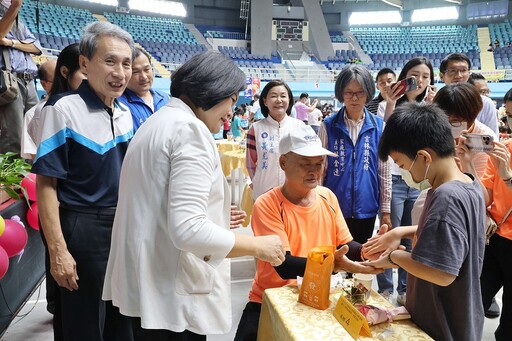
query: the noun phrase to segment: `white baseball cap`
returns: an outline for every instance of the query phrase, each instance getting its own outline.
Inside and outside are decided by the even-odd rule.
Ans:
[[[314,130],[310,126],[306,125],[291,130],[282,137],[279,144],[279,151],[281,155],[287,154],[288,152],[292,152],[302,156],[310,157],[327,155],[330,156],[336,156],[338,155],[322,147],[321,142]]]

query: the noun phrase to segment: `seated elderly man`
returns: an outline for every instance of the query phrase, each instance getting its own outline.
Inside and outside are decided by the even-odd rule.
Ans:
[[[337,155],[322,147],[319,139],[311,126],[303,126],[294,129],[282,137],[279,146],[280,157],[279,163],[285,174],[285,181],[282,186],[278,186],[261,195],[255,202],[251,224],[255,236],[274,234],[279,235],[286,253],[285,261],[279,266],[274,267],[268,263],[257,260],[257,270],[249,297],[249,301],[244,310],[237,332],[235,340],[256,340],[263,292],[265,289],[279,287],[289,284],[291,280],[304,275],[307,255],[311,248],[321,245],[332,245],[343,246],[336,251],[334,271],[346,271],[356,273],[376,273],[380,271],[353,261],[362,259],[362,246],[353,240],[344,219],[336,197],[332,191],[319,185],[325,155],[334,156]]]

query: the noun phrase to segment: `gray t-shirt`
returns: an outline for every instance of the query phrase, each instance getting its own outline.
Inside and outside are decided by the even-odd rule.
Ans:
[[[464,183],[460,181],[450,181],[428,192],[424,208],[413,243],[412,255],[413,259],[432,268],[458,276],[450,285],[443,287],[426,281],[409,274],[407,280],[407,296],[406,307],[416,324],[436,340],[447,340],[480,341],[482,337],[484,314],[481,297],[480,282],[485,242],[485,205],[480,183]]]

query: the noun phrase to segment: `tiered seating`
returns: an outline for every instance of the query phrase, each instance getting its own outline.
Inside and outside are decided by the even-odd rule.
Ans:
[[[507,43],[512,42],[512,20],[506,20],[502,23],[496,24],[489,24],[489,31],[492,44],[497,39],[500,43],[500,47],[504,47]]]
[[[174,43],[170,42],[160,42],[148,40],[144,40],[139,42],[144,48],[160,62],[165,63],[178,64],[182,64],[193,56],[202,52],[206,50],[206,47],[201,45],[179,44]]]
[[[181,20],[169,18],[148,17],[144,16],[132,15],[113,13],[104,13],[104,16],[111,22],[121,27],[131,33],[135,41],[151,41],[168,42],[178,44],[198,45],[198,43],[192,33],[186,28]]]
[[[324,62],[324,65],[330,70],[339,70],[344,68],[346,64],[347,64],[351,62],[355,59],[359,59],[359,56],[355,50],[336,50],[335,56],[329,56],[327,62]]]
[[[344,36],[342,32],[338,31],[334,31],[336,32],[329,32],[331,40],[333,43],[346,43],[347,41],[346,37]]]
[[[461,52],[467,54],[471,60],[473,69],[479,69],[481,66],[479,54],[478,40],[476,30],[476,25],[464,26],[453,26],[409,27],[360,28],[352,28],[351,32],[355,35],[364,51],[368,53],[372,59],[374,64],[369,67],[376,70],[385,67],[399,69],[411,58],[419,56],[424,56],[429,58],[435,68],[439,67],[441,61],[447,54],[455,52]]]
[[[104,16],[111,22],[121,27],[133,35],[134,40],[140,44],[170,71],[172,71],[176,68],[176,64],[182,64],[188,60],[193,56],[207,49],[198,43],[194,36],[185,26],[181,20],[168,18],[152,17],[112,13],[104,13]]]
[[[496,24],[489,24],[489,30],[491,41],[494,45],[495,40],[497,40],[501,43],[499,48],[495,48],[494,53],[495,65],[497,69],[508,69],[512,68],[512,46],[510,46],[512,42],[512,20],[506,20],[502,23]]]
[[[501,48],[496,48],[494,51],[494,57],[497,70],[498,69],[512,69],[512,47],[499,47]]]
[[[369,54],[381,53],[388,54],[421,52],[426,53],[439,53],[466,52],[470,50],[474,50],[478,51],[478,39],[476,31],[477,29],[476,25],[465,26],[454,25],[450,26],[410,27],[357,28],[352,28],[351,31],[358,40],[364,51]]]
[[[30,31],[36,35],[44,48],[59,50],[70,44],[78,41],[80,37],[82,28],[87,24],[97,20],[92,15],[90,11],[82,9],[64,6],[55,5],[43,2],[39,2],[40,24],[38,29],[36,22],[35,2],[29,1],[24,1],[20,12],[20,16]]]
[[[247,48],[228,46],[219,46],[219,51],[223,54],[229,57],[250,76],[259,76],[263,80],[268,80],[274,78],[279,73],[275,68],[274,64],[268,56],[255,54],[250,54]]]
[[[227,27],[219,26],[199,25],[195,25],[196,27],[202,34],[206,38],[230,39],[237,40],[245,40],[245,33],[239,28]]]
[[[428,58],[432,64],[434,68],[439,68],[440,64],[442,60],[448,53],[434,52],[427,53],[419,52],[413,53],[406,53],[386,54],[380,53],[374,54],[370,54],[371,59],[373,60],[374,64],[369,67],[375,70],[378,70],[385,67],[393,69],[401,69],[404,64],[409,60],[416,57],[423,56]],[[478,52],[474,50],[470,50],[465,53],[471,61],[472,65],[472,69],[480,69],[481,66]]]

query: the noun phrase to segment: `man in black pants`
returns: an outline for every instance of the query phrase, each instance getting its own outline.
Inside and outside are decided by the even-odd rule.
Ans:
[[[133,340],[130,318],[124,316],[109,302],[102,301],[101,296],[110,247],[112,227],[117,203],[120,172],[129,141],[133,135],[133,125],[130,111],[116,100],[122,94],[130,78],[134,47],[133,39],[127,32],[107,22],[95,22],[86,27],[81,41],[79,62],[82,73],[88,77],[75,92],[49,98],[40,116],[42,136],[32,171],[38,175],[37,188],[40,220],[49,251],[50,271],[59,286],[54,317],[54,335],[62,335],[62,339],[76,341]]]

